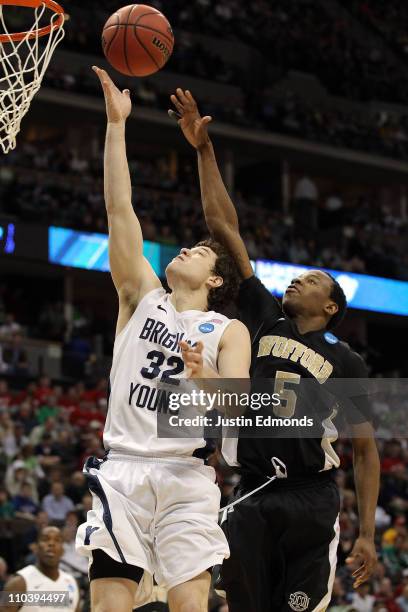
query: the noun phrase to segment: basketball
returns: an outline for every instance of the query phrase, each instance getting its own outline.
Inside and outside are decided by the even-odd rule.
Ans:
[[[141,77],[150,75],[160,70],[166,63],[172,54],[174,43],[174,38],[171,26],[163,14],[155,8],[146,5],[135,4],[124,7],[115,12],[107,21],[104,27],[102,37],[102,44],[105,55],[111,66],[124,75]]]

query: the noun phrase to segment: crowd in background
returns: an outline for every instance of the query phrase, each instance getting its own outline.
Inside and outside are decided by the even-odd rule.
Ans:
[[[283,212],[280,198],[275,202],[269,195],[255,197],[250,194],[236,193],[234,198],[239,214],[241,230],[252,259],[263,258],[346,270],[408,280],[407,237],[407,222],[395,208],[379,204],[372,193],[352,197],[338,193],[320,194],[312,178],[304,177],[292,186],[292,200],[289,212]],[[62,145],[53,147],[46,142],[41,145],[22,144],[9,155],[0,171],[0,214],[9,214],[29,222],[58,225],[86,231],[108,232],[101,177],[102,161],[100,157],[88,158]],[[130,159],[132,181],[135,186],[135,209],[141,222],[144,239],[171,245],[192,245],[207,234],[200,203],[196,168],[193,159],[182,160],[175,175],[166,158],[134,160]]]
[[[330,93],[364,101],[379,100],[405,103],[408,99],[408,82],[405,65],[384,50],[384,45],[367,42],[350,27],[351,14],[344,16],[344,9],[336,16],[327,11],[324,3],[307,0],[294,0],[290,3],[280,0],[272,4],[262,1],[240,6],[233,0],[224,0],[216,3],[210,0],[186,4],[178,1],[165,6],[158,0],[153,5],[165,12],[175,28],[180,28],[174,53],[166,70],[241,87],[241,95],[214,104],[210,89],[208,99],[200,101],[204,114],[213,114],[217,119],[245,126],[263,128],[316,141],[403,159],[408,157],[407,143],[408,137],[406,116],[391,112],[374,113],[347,111],[338,106],[312,102],[289,94],[284,101],[274,91],[275,85],[291,70],[298,70],[317,75]],[[69,49],[100,53],[99,31],[94,25],[98,20],[102,23],[114,6],[112,2],[94,4],[95,20],[89,20],[88,7],[86,19],[74,2],[72,7],[76,28],[68,26],[66,44]],[[211,46],[195,41],[188,31],[200,31],[202,22],[206,24],[206,33],[229,40],[244,42],[268,58],[266,62],[255,62],[259,69],[254,71],[250,64],[246,68],[211,51]],[[98,84],[87,74],[50,69],[46,76],[46,83],[50,86],[91,94],[99,93]],[[148,81],[137,84],[131,79],[128,84],[142,104],[165,109],[169,101]]]
[[[380,43],[375,45],[370,39],[365,40],[350,28],[351,15],[340,10],[333,14],[323,0],[293,0],[289,3],[284,0],[277,0],[271,4],[266,0],[258,0],[243,5],[236,0],[201,0],[187,5],[181,0],[170,3],[153,0],[152,5],[164,12],[175,30],[202,32],[204,23],[206,35],[243,42],[258,49],[267,60],[268,64],[281,72],[296,69],[317,74],[331,91],[354,99],[378,99],[404,102],[408,101],[408,79],[401,66],[386,53]],[[68,31],[68,42],[74,48],[81,47],[90,52],[100,52],[100,40],[94,26],[95,22],[103,25],[104,21],[116,8],[115,3],[106,0],[102,2],[91,2],[86,15],[93,9],[95,13],[95,21],[83,18],[80,26]],[[71,2],[72,14],[80,16],[80,2]],[[391,71],[399,77],[391,89],[389,75]]]
[[[245,127],[269,131],[321,143],[403,160],[408,159],[408,117],[391,111],[351,111],[342,109],[337,105],[323,106],[303,98],[289,90],[277,94],[271,87],[257,90],[231,98],[225,98],[222,103],[211,100],[211,89],[208,97],[198,100],[202,115],[212,115],[216,121],[230,123]],[[99,84],[90,71],[69,72],[56,66],[51,66],[44,79],[44,85],[52,88],[96,96],[100,95]],[[168,95],[158,91],[150,81],[121,80],[121,87],[129,86],[136,105],[159,109],[165,112],[169,105]]]
[[[407,6],[397,0],[351,0],[351,6],[353,11],[361,20],[379,32],[388,42],[393,47],[406,58],[408,53],[408,13]]]
[[[408,159],[408,122],[405,114],[388,109],[382,112],[362,110],[345,110],[340,104],[309,100],[307,95],[297,96],[288,91],[285,96],[274,89],[290,70],[299,70],[317,76],[330,93],[363,102],[375,100],[406,103],[408,99],[408,83],[406,57],[395,56],[387,46],[392,43],[408,49],[404,34],[407,21],[405,10],[396,1],[390,4],[380,1],[351,1],[332,13],[324,1],[304,0],[277,0],[272,5],[264,0],[244,4],[231,0],[202,0],[188,4],[180,0],[165,5],[159,0],[154,0],[151,4],[163,10],[177,31],[177,43],[166,70],[181,75],[185,74],[223,84],[236,85],[236,94],[226,94],[224,100],[216,102],[211,98],[211,87],[200,105],[203,113],[213,115],[217,120],[252,128],[265,129],[331,145],[365,151],[399,159]],[[101,54],[100,30],[109,14],[118,7],[113,1],[90,2],[85,11],[78,1],[71,3],[64,48],[83,53]],[[100,86],[91,70],[75,70],[55,59],[45,74],[44,85],[59,89],[91,95],[100,95]],[[193,33],[201,30],[204,22],[206,34],[223,40],[240,41],[259,52],[258,59],[248,59],[248,66],[226,58],[219,52],[213,51],[211,45],[197,40]],[[169,92],[164,93],[157,88],[153,79],[122,79],[121,86],[130,88],[139,104],[167,110]],[[361,27],[376,27],[377,37],[365,39],[350,23],[356,17]],[[395,44],[395,30],[399,33]]]

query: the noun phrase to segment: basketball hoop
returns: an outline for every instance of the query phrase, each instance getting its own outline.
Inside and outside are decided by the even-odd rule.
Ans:
[[[53,0],[0,0],[0,145],[5,154],[16,147],[16,137],[20,130],[22,119],[28,111],[33,98],[40,88],[46,70],[57,46],[63,38],[65,33],[63,28],[65,17],[63,8]],[[23,32],[10,32],[6,23],[4,6],[25,7],[34,9],[34,22],[28,30]],[[46,44],[40,46],[40,41],[47,36]]]

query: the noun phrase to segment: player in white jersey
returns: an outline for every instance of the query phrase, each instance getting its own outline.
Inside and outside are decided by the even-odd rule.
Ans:
[[[36,545],[36,564],[27,566],[17,572],[15,576],[11,577],[5,585],[5,591],[10,594],[9,604],[4,607],[5,612],[45,612],[79,612],[79,591],[76,581],[70,574],[59,569],[59,565],[64,551],[61,531],[57,527],[49,526],[42,529],[39,534]],[[64,593],[64,601],[54,606],[50,604],[54,596],[57,597],[57,593]],[[43,605],[33,603],[37,598],[44,599]],[[27,595],[27,603],[19,603],[23,599],[22,594]]]
[[[143,256],[143,239],[140,225],[132,206],[130,178],[126,156],[125,123],[131,111],[129,91],[119,92],[105,71],[94,68],[101,81],[105,96],[108,120],[105,153],[105,197],[109,226],[109,252],[112,278],[119,296],[119,310],[110,381],[109,409],[104,432],[104,444],[108,454],[104,461],[89,459],[85,468],[93,498],[93,507],[77,534],[77,550],[89,557],[92,610],[100,612],[130,612],[135,605],[142,605],[149,593],[153,575],[157,583],[168,589],[170,612],[204,612],[207,607],[211,568],[229,555],[228,545],[217,523],[220,495],[215,479],[214,470],[193,454],[206,444],[204,439],[160,438],[157,434],[157,417],[165,410],[166,400],[162,386],[177,389],[181,379],[193,374],[198,378],[249,378],[250,343],[247,328],[238,321],[232,321],[212,310],[232,298],[238,288],[239,278],[228,253],[216,243],[208,240],[182,252],[167,266],[166,275],[171,294],[166,293],[148,261]],[[191,351],[180,351],[184,341],[191,345]],[[203,365],[192,368],[190,360],[195,358]]]

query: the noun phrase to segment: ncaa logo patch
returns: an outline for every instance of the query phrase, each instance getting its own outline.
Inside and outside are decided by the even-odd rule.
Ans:
[[[219,319],[212,319],[211,318],[210,323],[221,324],[223,323],[223,321]]]
[[[290,594],[288,604],[294,611],[298,612],[302,612],[308,609],[310,601],[310,598],[303,592],[294,592],[296,593]]]
[[[339,342],[338,338],[334,335],[329,332],[326,332],[324,335],[325,340],[330,344],[335,344]]]
[[[206,334],[207,333],[211,333],[213,330],[214,332],[214,325],[211,323],[204,323],[199,326],[199,331]]]

